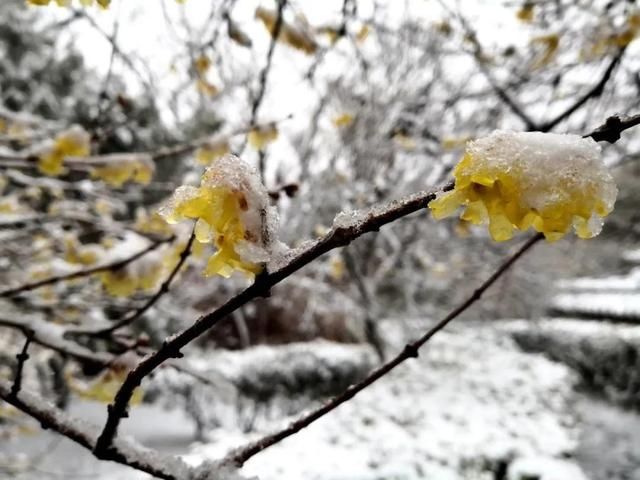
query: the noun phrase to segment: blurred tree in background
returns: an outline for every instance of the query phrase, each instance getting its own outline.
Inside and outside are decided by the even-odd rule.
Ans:
[[[190,327],[252,283],[243,276],[202,278],[201,273],[216,247],[195,241],[189,225],[167,225],[156,212],[179,185],[197,186],[204,170],[229,152],[254,166],[279,217],[279,239],[294,249],[309,247],[309,240],[330,238],[340,212],[344,215],[445,185],[467,142],[498,129],[587,135],[612,115],[636,115],[640,104],[640,10],[635,1],[407,2],[338,1],[334,2],[259,2],[251,0],[128,2],[63,2],[8,0],[0,4],[0,288],[0,379],[23,378],[29,388],[63,408],[74,395],[109,403],[140,357],[167,346],[167,337]],[[435,224],[422,209],[310,263],[302,272],[226,312],[221,323],[198,334],[188,350],[168,355],[195,361],[213,348],[234,350],[262,344],[280,345],[324,339],[345,344],[371,344],[378,360],[366,355],[345,368],[328,361],[328,378],[313,376],[317,364],[295,367],[299,354],[283,354],[277,365],[293,367],[261,371],[260,375],[242,370],[231,383],[251,400],[268,402],[286,392],[297,392],[303,400],[289,402],[287,414],[300,411],[307,401],[335,394],[364,377],[370,367],[391,355],[379,323],[387,319],[407,330],[410,318],[438,318],[459,304],[513,246],[492,243],[484,230],[456,218]],[[481,319],[536,318],[545,313],[556,279],[622,269],[620,250],[638,245],[637,194],[639,136],[632,130],[617,143],[603,147],[603,155],[619,184],[618,205],[601,237],[587,243],[568,238],[539,248],[504,275],[472,317]],[[173,360],[164,365],[191,379],[184,383],[164,371],[142,389],[148,402],[167,396],[185,404],[203,436],[206,429],[224,422],[225,413],[207,411],[209,397],[197,399],[203,376]],[[234,396],[237,417],[247,431],[253,428],[255,413]],[[23,345],[31,360],[19,360]],[[3,420],[8,432],[16,420]]]

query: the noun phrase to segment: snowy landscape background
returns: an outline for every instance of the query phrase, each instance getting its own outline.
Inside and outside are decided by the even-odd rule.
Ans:
[[[640,8],[635,2],[573,1],[289,1],[281,3],[253,0],[113,0],[106,11],[97,6],[35,7],[20,0],[7,0],[0,5],[0,274],[4,291],[50,275],[68,274],[78,267],[71,254],[98,250],[101,262],[115,261],[150,244],[159,230],[148,220],[179,185],[197,185],[204,169],[195,147],[220,141],[258,170],[279,218],[278,238],[293,249],[322,236],[352,212],[446,184],[468,141],[499,129],[548,131],[586,135],[612,115],[637,115],[640,102]],[[640,137],[637,128],[627,130],[616,144],[600,144],[620,193],[601,235],[585,241],[570,235],[555,243],[540,243],[505,274],[472,307],[426,345],[419,355],[303,431],[251,458],[238,473],[262,479],[372,480],[377,479],[597,480],[640,479],[640,326],[640,231],[637,224]],[[525,234],[504,243],[493,243],[485,229],[454,218],[438,222],[421,210],[325,255],[230,316],[183,350],[184,358],[160,368],[142,384],[144,399],[122,423],[122,432],[165,455],[177,454],[191,466],[222,458],[226,453],[286,424],[361,379],[457,306],[525,240]],[[102,382],[104,372],[63,351],[71,344],[90,354],[141,357],[249,284],[245,276],[203,278],[205,256],[191,255],[170,290],[118,335],[92,338],[62,334],[59,350],[36,342],[25,366],[23,385],[75,416],[100,426],[106,417],[106,400],[95,393],[116,393]],[[49,333],[105,327],[143,304],[152,295],[143,289],[125,297],[110,296],[97,278],[88,277],[0,298],[0,380],[12,379],[24,339],[13,318],[51,326]],[[91,453],[0,402],[0,479],[89,478],[104,480],[151,478],[133,469],[94,458]],[[74,167],[59,177],[43,176],[32,159],[48,140],[75,123],[91,134],[93,155],[156,152],[153,181],[113,186]],[[299,33],[305,44],[273,40],[256,11],[281,7],[283,24]],[[246,135],[255,125],[274,127],[278,134],[262,148],[254,148]],[[251,43],[240,43],[231,30],[238,29]],[[189,228],[172,231],[184,243]]]

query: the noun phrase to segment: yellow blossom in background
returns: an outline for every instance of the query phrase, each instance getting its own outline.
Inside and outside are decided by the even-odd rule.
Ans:
[[[369,25],[365,24],[359,29],[355,36],[357,42],[360,43],[364,42],[367,39],[371,32],[371,28]]]
[[[335,127],[340,128],[346,127],[352,124],[354,120],[354,116],[351,114],[347,113],[343,113],[333,118],[332,121]]]
[[[404,133],[400,132],[396,132],[393,136],[394,142],[403,149],[407,151],[411,151],[415,150],[416,146],[416,142],[414,138]]]
[[[261,150],[274,141],[278,138],[278,130],[275,124],[266,125],[255,127],[251,129],[248,135],[248,141],[251,146],[257,150]]]
[[[98,277],[105,291],[112,296],[125,297],[141,292],[146,293],[155,293],[162,283],[167,277],[178,261],[180,252],[184,249],[185,244],[178,246],[174,244],[164,244],[151,251],[147,251],[144,255],[115,269],[107,270],[99,273]],[[150,246],[148,239],[137,233],[129,232],[121,239],[112,241],[111,247],[103,256],[103,263],[111,263],[130,258],[134,253],[143,251]]]
[[[195,230],[196,240],[201,243],[213,244],[218,251],[209,259],[204,273],[208,276],[217,274],[227,278],[236,270],[252,276],[262,270],[262,263],[269,261],[272,238],[270,223],[272,217],[269,213],[268,195],[255,170],[233,155],[226,155],[216,161],[204,172],[200,187],[186,186],[179,187],[167,204],[160,209],[160,213],[168,223],[174,224],[187,219],[197,219]]]
[[[316,33],[326,36],[331,44],[335,44],[342,36],[342,32],[337,28],[329,26],[326,26],[316,29]]]
[[[104,156],[104,165],[98,166],[91,169],[91,177],[103,180],[106,183],[114,187],[120,187],[126,182],[131,181],[145,185],[149,184],[155,171],[155,166],[153,160],[149,155],[141,154],[112,154],[114,155]]]
[[[282,20],[280,27],[279,35],[277,40],[283,43],[307,54],[312,54],[316,52],[319,47],[311,35],[308,31],[308,26],[305,20],[301,19],[302,26],[293,26]],[[275,35],[275,30],[277,19],[276,12],[267,9],[262,7],[258,7],[255,12],[255,17],[260,19],[271,36]]]
[[[102,251],[98,246],[85,246],[80,243],[75,235],[70,234],[65,237],[64,242],[65,251],[64,256],[65,261],[72,264],[87,265],[94,265],[100,258]]]
[[[464,147],[466,143],[470,140],[470,136],[464,136],[460,137],[444,137],[441,141],[441,145],[444,150],[452,150]]]
[[[209,97],[214,97],[220,93],[220,89],[212,83],[207,80],[201,79],[196,80],[196,86],[199,92]]]
[[[65,372],[68,384],[71,390],[81,398],[95,401],[103,403],[110,403],[114,400],[115,396],[134,364],[134,359],[126,354],[120,357],[107,369],[106,369],[95,378],[87,382],[79,380],[73,377],[69,371]],[[138,405],[142,402],[144,394],[140,387],[136,388],[130,401],[133,406]]]
[[[230,16],[226,16],[227,26],[227,31],[229,38],[238,44],[246,48],[250,48],[252,46],[252,42],[249,36],[240,28],[236,22],[234,22]]]
[[[229,153],[230,153],[230,146],[227,140],[223,139],[216,142],[209,142],[202,145],[195,153],[196,160],[202,165],[208,166],[221,157]]]
[[[516,17],[521,21],[525,23],[532,23],[534,16],[534,9],[535,5],[530,2],[526,2],[516,13]]]
[[[535,69],[540,68],[550,63],[555,58],[560,42],[560,36],[556,33],[535,37],[531,41],[532,45],[537,45],[541,47],[541,49],[532,67]]]
[[[602,227],[602,219],[612,211],[618,191],[602,160],[600,148],[595,141],[577,136],[534,132],[522,133],[495,131],[489,136],[468,143],[463,158],[454,169],[455,187],[452,191],[440,193],[428,206],[436,220],[452,215],[461,207],[465,207],[460,219],[476,224],[488,222],[490,235],[496,242],[511,239],[514,230],[533,229],[544,234],[548,241],[555,241],[563,237],[572,227],[580,238],[589,238],[598,234]]]
[[[197,73],[201,76],[205,75],[211,66],[211,62],[210,58],[204,55],[200,55],[194,62],[194,67]]]
[[[339,281],[343,279],[346,271],[345,261],[339,255],[335,255],[330,259],[329,264],[329,274],[331,278],[335,281]]]
[[[156,212],[149,213],[141,207],[136,210],[134,227],[136,231],[145,234],[149,234],[167,236],[173,234],[173,228],[165,222],[163,218]]]
[[[89,135],[82,127],[75,125],[65,131],[58,134],[52,144],[46,147],[43,152],[39,154],[38,168],[41,172],[47,175],[57,176],[65,172],[63,164],[66,157],[83,157],[88,155],[90,151],[90,139]]]
[[[138,291],[151,292],[155,290],[162,281],[164,269],[161,261],[151,262],[146,261],[145,268],[124,268],[102,272],[99,277],[105,290],[112,296],[121,297],[127,297],[132,295]],[[136,261],[137,265],[143,263],[142,261]]]
[[[20,203],[16,195],[9,195],[0,198],[0,214],[10,214],[19,213],[21,209]]]

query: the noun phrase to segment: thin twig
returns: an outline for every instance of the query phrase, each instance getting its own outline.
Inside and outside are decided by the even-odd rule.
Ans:
[[[592,98],[599,97],[603,92],[606,85],[612,76],[616,66],[620,63],[624,54],[626,48],[623,46],[613,58],[597,84],[587,91],[584,95],[579,98],[570,106],[566,110],[562,112],[553,119],[547,122],[541,126],[540,130],[546,132],[552,130],[554,127],[580,109],[586,102]]]
[[[276,19],[273,30],[271,33],[272,37],[267,54],[266,63],[260,73],[258,91],[253,101],[251,108],[251,115],[249,125],[253,128],[256,124],[260,107],[265,96],[269,73],[272,65],[272,61],[278,38],[282,29],[284,13],[284,9],[288,0],[278,0]],[[243,144],[239,151],[242,153],[246,147],[247,141],[246,136]]]
[[[25,334],[26,338],[23,348],[20,353],[16,355],[17,362],[15,374],[13,384],[11,388],[10,395],[14,397],[20,392],[22,385],[23,372],[24,366],[26,362],[29,358],[28,349],[31,343],[33,336],[33,332],[28,332]]]

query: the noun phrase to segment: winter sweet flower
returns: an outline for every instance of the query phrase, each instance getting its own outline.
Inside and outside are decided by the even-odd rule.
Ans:
[[[580,238],[591,238],[601,231],[604,217],[612,211],[617,194],[617,187],[602,160],[600,147],[595,141],[577,136],[535,132],[520,133],[504,131],[496,131],[488,136],[468,143],[463,157],[454,170],[455,186],[452,191],[441,193],[428,205],[436,219],[453,215],[460,206],[465,207],[460,218],[475,224],[488,223],[491,237],[496,241],[504,241],[512,238],[514,230],[533,229],[544,234],[548,241],[560,240],[572,227]]]
[[[275,216],[269,206],[269,197],[256,171],[238,158],[232,155],[225,155],[215,161],[204,173],[199,187],[189,186],[180,186],[166,205],[161,208],[159,213],[170,225],[186,219],[196,219],[195,233],[197,242],[213,244],[217,249],[216,253],[210,258],[204,273],[208,276],[217,274],[227,278],[236,270],[252,276],[262,270],[262,265],[270,259],[274,236]]]

